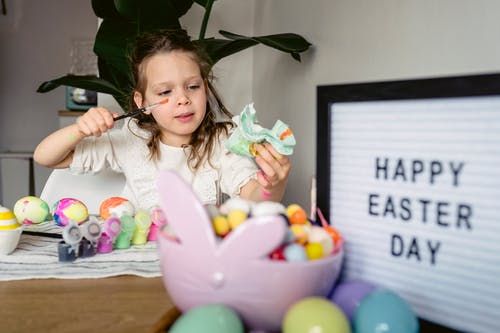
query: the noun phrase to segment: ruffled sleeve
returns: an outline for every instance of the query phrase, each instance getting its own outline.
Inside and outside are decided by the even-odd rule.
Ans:
[[[69,171],[75,174],[96,173],[105,169],[109,168],[117,172],[123,172],[119,161],[116,156],[115,151],[121,149],[125,141],[121,138],[123,135],[123,129],[112,129],[104,134],[100,137],[88,137],[83,139],[76,147],[73,155],[73,159]]]

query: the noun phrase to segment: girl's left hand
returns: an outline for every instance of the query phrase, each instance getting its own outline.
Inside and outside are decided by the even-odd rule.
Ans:
[[[257,180],[261,186],[263,191],[266,191],[269,195],[269,199],[280,200],[284,193],[291,167],[291,164],[289,158],[277,152],[272,145],[266,142],[262,144],[255,144],[254,147],[256,149],[257,153],[255,160],[257,164],[261,169],[258,174]]]

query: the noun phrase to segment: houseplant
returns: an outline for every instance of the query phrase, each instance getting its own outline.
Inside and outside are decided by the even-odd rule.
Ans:
[[[312,45],[298,34],[286,33],[255,37],[249,37],[222,30],[218,31],[224,38],[204,37],[212,9],[215,0],[91,0],[92,7],[96,16],[102,20],[94,41],[94,49],[98,62],[99,76],[87,75],[67,75],[42,83],[36,91],[43,93],[48,92],[62,85],[91,90],[112,95],[125,111],[127,107],[127,97],[132,86],[132,79],[127,57],[132,42],[138,34],[159,29],[181,28],[179,18],[186,14],[195,3],[203,7],[205,11],[198,38],[195,42],[204,47],[211,60],[213,65],[223,58],[258,44],[262,44],[290,54],[295,60],[300,61],[300,53],[305,51]]]

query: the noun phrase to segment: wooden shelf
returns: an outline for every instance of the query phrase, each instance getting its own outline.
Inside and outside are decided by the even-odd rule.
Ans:
[[[59,110],[58,113],[59,116],[78,116],[82,115],[87,111],[81,110]]]

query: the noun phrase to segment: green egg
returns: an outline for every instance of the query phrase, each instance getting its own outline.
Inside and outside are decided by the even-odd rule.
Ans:
[[[186,312],[180,317],[176,321],[169,331],[169,333],[244,333],[244,329],[243,324],[238,314],[233,310],[228,307],[223,305],[210,304],[198,306]]]

